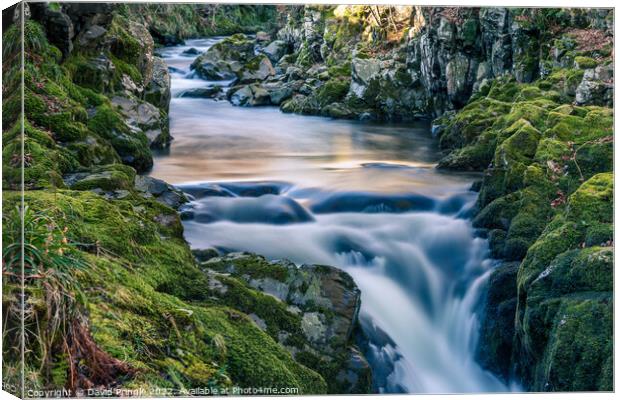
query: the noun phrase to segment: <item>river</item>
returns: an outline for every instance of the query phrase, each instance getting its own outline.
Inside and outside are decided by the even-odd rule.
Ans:
[[[274,107],[240,108],[223,101],[178,97],[183,90],[216,84],[192,77],[189,66],[195,57],[181,54],[191,46],[203,52],[218,38],[188,40],[185,45],[165,48],[160,51],[171,70],[173,98],[170,107],[171,134],[175,138],[169,150],[156,156],[151,176],[166,180],[195,196],[191,204],[194,219],[184,221],[185,236],[193,248],[216,248],[222,251],[251,251],[273,259],[287,258],[296,263],[329,264],[343,269],[352,276],[362,291],[361,326],[371,342],[364,351],[373,369],[375,390],[384,393],[433,393],[496,392],[510,389],[478,365],[474,356],[478,339],[480,306],[494,262],[488,258],[488,243],[475,235],[468,216],[477,194],[468,190],[475,176],[441,172],[433,168],[438,159],[437,143],[431,136],[428,122],[405,124],[367,123],[285,114]]]

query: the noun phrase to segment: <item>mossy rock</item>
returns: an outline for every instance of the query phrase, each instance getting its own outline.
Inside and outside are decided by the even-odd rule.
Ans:
[[[111,201],[88,191],[59,190],[55,193],[40,191],[26,191],[24,200],[32,209],[44,212],[62,226],[71,241],[79,243],[80,252],[89,263],[88,269],[74,277],[84,290],[83,296],[90,323],[89,328],[97,345],[110,355],[125,362],[137,372],[130,377],[117,377],[118,388],[147,388],[154,384],[164,388],[182,389],[211,384],[226,387],[238,386],[297,387],[304,394],[323,394],[328,388],[320,375],[295,361],[287,351],[243,313],[233,308],[208,303],[209,284],[207,278],[197,267],[187,244],[182,237],[182,229],[177,212],[152,200],[135,197]],[[4,211],[13,207],[22,198],[19,193],[5,192]],[[129,167],[118,165],[107,168],[122,173],[129,172]],[[63,368],[61,357],[51,366],[61,374]],[[162,215],[175,220],[176,224],[162,224]]]
[[[76,180],[70,184],[70,188],[74,190],[87,190],[100,189],[104,191],[124,190],[128,190],[133,188],[134,181],[136,173],[134,169],[128,166],[120,164],[113,164],[111,165],[98,167],[93,169],[87,173],[78,173],[73,175],[71,181]]]
[[[592,58],[588,57],[580,56],[578,56],[574,58],[575,68],[582,69],[590,69],[595,68],[598,64],[598,62]]]
[[[133,167],[140,172],[148,170],[153,165],[152,155],[149,146],[147,136],[141,131],[133,131],[129,129],[119,112],[113,109],[110,105],[105,104],[97,107],[95,115],[88,121],[88,128],[103,138],[109,140],[123,162]]]

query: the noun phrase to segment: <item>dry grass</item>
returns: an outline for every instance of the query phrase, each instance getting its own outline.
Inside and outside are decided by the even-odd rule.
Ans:
[[[611,37],[605,35],[604,31],[597,29],[580,29],[574,28],[567,31],[570,36],[576,40],[577,44],[577,49],[580,51],[594,51],[602,49],[608,45],[612,44],[613,40]]]

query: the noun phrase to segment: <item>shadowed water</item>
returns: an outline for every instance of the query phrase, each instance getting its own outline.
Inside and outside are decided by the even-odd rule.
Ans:
[[[374,124],[283,114],[276,108],[239,108],[222,101],[173,97],[170,110],[171,132],[175,139],[169,151],[157,155],[152,175],[181,187],[193,200],[184,214],[185,237],[195,249],[214,247],[222,251],[252,251],[273,259],[287,258],[298,264],[309,263],[335,265],[350,273],[362,291],[361,325],[370,342],[365,352],[372,366],[375,389],[382,392],[422,392],[441,393],[507,391],[507,387],[477,364],[474,357],[478,339],[480,305],[493,264],[489,259],[487,241],[476,237],[467,215],[477,196],[468,189],[473,179],[471,175],[439,173],[434,167],[439,155],[427,123],[403,124]],[[195,56],[182,57],[181,52],[191,47],[204,51],[217,39],[189,40],[187,45],[164,49],[162,53],[172,69],[173,96],[191,88],[218,84],[193,78],[189,66]]]

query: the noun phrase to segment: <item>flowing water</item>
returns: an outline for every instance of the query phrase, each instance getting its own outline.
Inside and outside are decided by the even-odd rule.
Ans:
[[[474,356],[478,338],[480,305],[493,264],[488,258],[488,242],[476,236],[467,214],[477,195],[468,190],[474,177],[470,175],[440,173],[434,167],[438,157],[435,140],[430,136],[428,123],[402,124],[375,124],[284,114],[276,108],[240,108],[223,101],[177,97],[183,90],[216,84],[195,78],[188,68],[194,57],[180,54],[192,46],[203,52],[218,39],[187,40],[186,45],[163,49],[162,54],[171,68],[173,97],[170,108],[171,132],[175,139],[167,153],[157,155],[152,175],[178,186],[194,197],[190,207],[194,218],[184,222],[186,238],[194,248],[216,248],[222,251],[252,251],[273,259],[287,258],[294,262],[334,265],[350,273],[362,291],[361,324],[370,341],[365,351],[373,370],[375,389],[382,392],[425,392],[440,393],[506,391],[507,387],[477,364]]]

